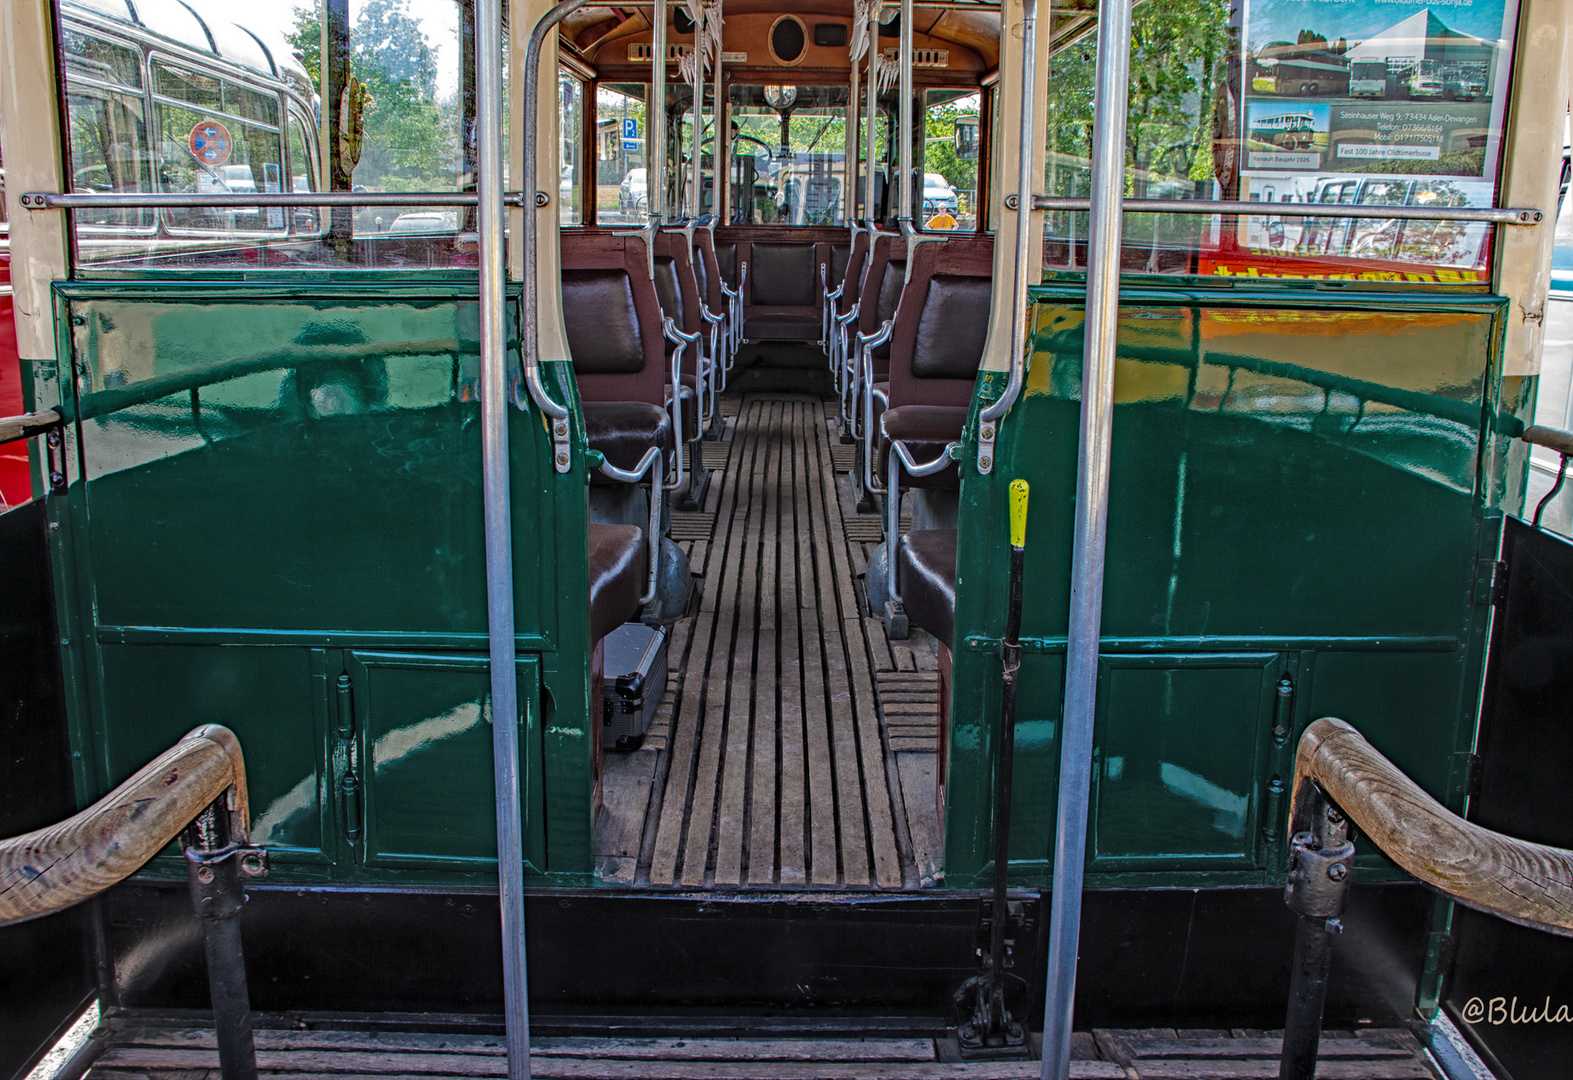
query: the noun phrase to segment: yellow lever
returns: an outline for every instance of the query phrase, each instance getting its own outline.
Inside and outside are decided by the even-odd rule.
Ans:
[[[1009,486],[1010,514],[1010,544],[1017,549],[1024,549],[1029,492],[1029,483],[1023,479],[1014,479]]]

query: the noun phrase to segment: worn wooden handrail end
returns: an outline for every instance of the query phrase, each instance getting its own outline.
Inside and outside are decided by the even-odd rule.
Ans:
[[[1314,721],[1301,738],[1296,758],[1291,834],[1308,829],[1313,799],[1307,785],[1316,784],[1374,845],[1417,880],[1467,906],[1519,924],[1573,937],[1573,851],[1527,842],[1494,832],[1455,815],[1412,781],[1350,725],[1333,717]]]
[[[136,872],[178,836],[204,810],[222,798],[230,838],[243,846],[249,844],[249,807],[243,757],[238,739],[227,727],[206,724],[195,729],[92,806],[60,823],[0,841],[0,926],[40,917],[84,901]]]

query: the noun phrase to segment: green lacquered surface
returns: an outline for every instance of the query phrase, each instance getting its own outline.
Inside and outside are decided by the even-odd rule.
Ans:
[[[237,728],[247,753],[261,837],[276,848],[279,880],[464,881],[495,877],[495,830],[486,682],[486,621],[480,477],[477,310],[471,285],[445,278],[394,287],[352,278],[270,280],[266,282],[125,281],[59,286],[62,338],[77,372],[62,404],[76,419],[71,448],[81,466],[56,506],[60,596],[80,774],[90,801],[194,725],[216,719]],[[509,410],[516,608],[526,729],[526,865],[578,881],[591,870],[593,827],[585,561],[584,536],[586,476],[580,444],[571,473],[555,474],[543,416],[521,407]],[[363,831],[352,840],[342,799],[336,684],[341,673],[353,680]],[[546,383],[557,399],[577,404],[568,366],[547,364]]]
[[[1265,818],[1267,784],[1287,777],[1294,739],[1310,720],[1331,713],[1354,723],[1431,791],[1456,806],[1455,754],[1469,744],[1484,622],[1474,598],[1477,551],[1489,547],[1493,477],[1511,474],[1485,421],[1495,408],[1499,303],[1493,298],[1233,291],[1225,295],[1131,288],[1123,296],[1117,370],[1090,883],[1168,885],[1261,882],[1281,870],[1282,836]],[[1021,881],[1046,881],[1052,841],[1080,403],[1082,313],[1075,290],[1035,289],[1035,334],[1026,392],[1003,423],[993,475],[964,474],[956,639],[998,637],[1004,606],[1007,483],[1021,476],[1033,485],[1022,634],[1037,642],[1023,657],[1011,851]],[[946,826],[947,883],[980,884],[987,870],[998,652],[977,642],[956,652]],[[1270,737],[1280,707],[1290,723],[1289,740]],[[1294,692],[1281,707],[1274,686],[1285,676]],[[997,395],[1000,379],[984,375],[982,397]]]

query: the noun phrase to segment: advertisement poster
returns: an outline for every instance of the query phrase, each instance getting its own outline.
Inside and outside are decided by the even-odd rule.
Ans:
[[[1241,199],[1258,202],[1378,205],[1490,206],[1494,196],[1516,11],[1510,0],[1246,0],[1243,33],[1246,49],[1241,125]],[[1417,228],[1394,222],[1308,219],[1272,215],[1248,218],[1243,247],[1262,255],[1376,259],[1471,268],[1482,266],[1490,253],[1486,226]]]

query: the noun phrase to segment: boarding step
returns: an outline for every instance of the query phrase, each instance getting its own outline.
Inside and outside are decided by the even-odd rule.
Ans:
[[[1040,1061],[956,1061],[954,1045],[943,1039],[915,1037],[857,1037],[843,1032],[819,1038],[806,1031],[777,1038],[671,1037],[536,1037],[531,1043],[531,1074],[544,1080],[918,1080],[949,1077],[961,1080],[1026,1080],[1040,1076]],[[353,1030],[292,1027],[279,1017],[259,1017],[255,1036],[259,1077],[287,1080],[311,1077],[506,1077],[506,1045],[501,1034],[409,1030]],[[1146,1030],[1079,1032],[1074,1039],[1071,1077],[1081,1080],[1233,1080],[1277,1077],[1277,1032]],[[90,1080],[217,1080],[218,1059],[212,1030],[190,1025],[190,1013],[183,1025],[125,1017],[112,1019],[107,1047],[88,1073]],[[1421,1080],[1434,1077],[1425,1052],[1407,1031],[1326,1032],[1317,1076],[1329,1080]]]

